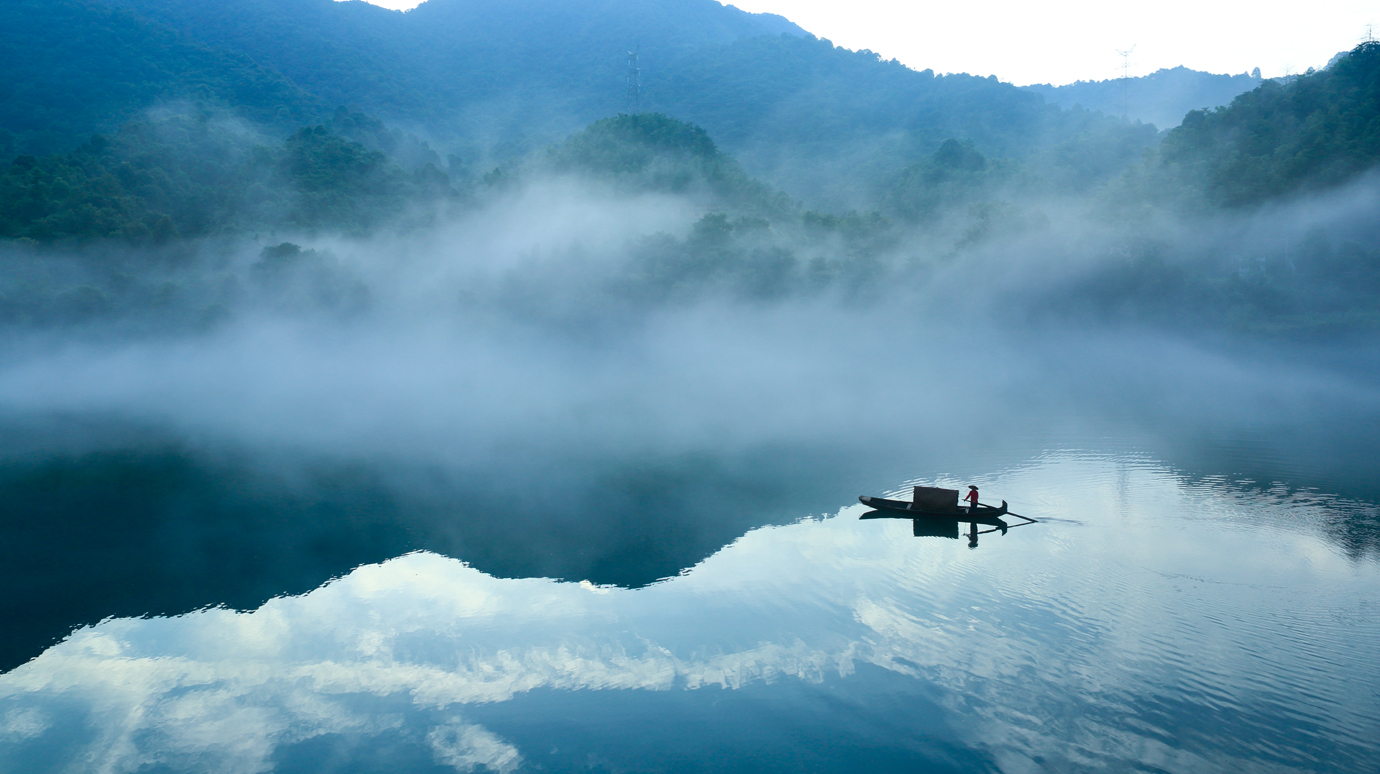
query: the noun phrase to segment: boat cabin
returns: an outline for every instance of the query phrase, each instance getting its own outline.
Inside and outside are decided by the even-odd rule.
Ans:
[[[960,490],[932,487],[914,486],[912,506],[915,510],[931,512],[960,511],[959,500]]]

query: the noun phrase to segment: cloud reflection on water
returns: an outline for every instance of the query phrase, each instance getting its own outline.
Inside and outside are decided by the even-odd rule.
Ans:
[[[248,614],[213,608],[175,618],[115,619],[82,630],[0,680],[5,756],[31,770],[133,771],[152,766],[231,772],[270,771],[281,748],[324,735],[400,734],[427,748],[433,761],[460,770],[516,771],[544,751],[523,749],[471,717],[477,708],[542,691],[578,692],[590,702],[623,691],[670,692],[845,680],[867,663],[934,692],[953,743],[987,754],[1001,770],[1157,767],[1175,771],[1343,770],[1376,754],[1380,669],[1351,644],[1380,635],[1380,574],[1373,562],[1350,560],[1311,529],[1286,528],[1328,517],[1317,500],[1245,496],[1225,485],[1186,481],[1149,460],[1068,453],[1048,456],[983,482],[1032,515],[1072,518],[985,540],[976,552],[955,541],[911,538],[907,522],[858,522],[861,506],[845,508],[835,517],[755,530],[678,578],[636,591],[544,579],[496,579],[453,559],[421,552],[365,567],[303,596],[277,598]]]

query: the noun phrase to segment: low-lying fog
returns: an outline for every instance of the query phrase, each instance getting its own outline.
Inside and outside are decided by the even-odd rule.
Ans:
[[[1046,206],[1041,227],[956,248],[930,231],[861,258],[843,240],[803,242],[782,227],[723,220],[729,236],[713,236],[692,198],[623,194],[568,179],[532,183],[436,227],[360,240],[283,234],[148,251],[74,250],[69,258],[14,246],[6,258],[8,298],[38,287],[67,317],[10,315],[0,360],[0,407],[7,437],[3,484],[60,554],[73,540],[124,540],[149,563],[179,561],[178,584],[211,555],[252,588],[153,602],[94,603],[51,626],[61,633],[76,619],[260,600],[420,546],[450,553],[486,571],[637,584],[675,573],[756,525],[822,512],[924,475],[974,476],[1054,448],[1139,447],[1198,473],[1277,477],[1291,485],[1366,490],[1372,482],[1358,453],[1380,418],[1371,343],[1355,336],[1330,343],[1247,337],[1066,311],[1088,305],[1094,278],[1155,232],[1168,259],[1238,241],[1242,266],[1321,225],[1344,240],[1375,204],[1375,183],[1251,219],[1126,227]],[[688,266],[676,251],[714,237],[706,253],[720,264]],[[86,591],[48,589],[81,608]],[[1251,439],[1247,458],[1230,458],[1242,438]],[[285,579],[285,568],[309,566],[300,579]]]
[[[1230,334],[1158,328],[1129,320],[1060,315],[1062,308],[1090,304],[1089,278],[1139,245],[1145,226],[1134,237],[1101,223],[1043,210],[1044,228],[981,244],[961,255],[937,250],[923,234],[901,242],[861,270],[848,265],[847,247],[816,243],[759,266],[655,278],[657,260],[638,253],[662,234],[685,239],[702,213],[691,200],[661,195],[625,196],[569,180],[532,184],[458,220],[421,231],[359,240],[288,235],[206,243],[173,256],[77,255],[67,262],[10,250],[10,288],[34,285],[35,265],[73,285],[130,284],[129,261],[155,261],[162,303],[55,325],[9,325],[0,366],[0,403],[13,421],[50,416],[103,416],[165,430],[195,443],[232,443],[351,458],[472,466],[520,449],[518,455],[665,454],[782,444],[843,445],[925,436],[924,444],[993,443],[1004,435],[1081,422],[1100,429],[1110,418],[1141,419],[1138,430],[1153,433],[1169,424],[1251,429],[1304,425],[1346,405],[1367,414],[1376,401],[1372,371],[1338,354],[1369,350],[1362,338],[1333,343],[1234,339]],[[1340,235],[1376,204],[1377,185],[1362,185],[1339,202],[1307,203],[1242,221],[1206,222],[1197,235],[1161,222],[1154,231],[1172,256],[1201,239],[1201,253],[1235,241],[1241,265],[1324,224]],[[747,235],[748,258],[771,252],[777,234]]]

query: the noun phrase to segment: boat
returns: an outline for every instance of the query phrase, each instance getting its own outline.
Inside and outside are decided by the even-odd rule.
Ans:
[[[980,518],[995,519],[1008,513],[1007,503],[1003,500],[1000,508],[978,503],[974,509],[959,505],[959,490],[934,487],[913,486],[913,499],[908,501],[866,496],[862,496],[858,499],[865,505],[887,513],[883,515],[879,514],[872,518],[904,518],[937,517],[970,521]]]
[[[860,516],[860,519],[903,518],[912,520],[915,536],[958,537],[958,522],[970,524],[970,546],[976,546],[977,535],[998,531],[1005,534],[1010,527],[1036,523],[1035,519],[1010,512],[1006,501],[1002,499],[1000,507],[979,503],[970,508],[958,504],[959,490],[930,487],[914,486],[911,501],[868,496],[858,497],[861,503],[874,509]],[[1002,516],[1021,520],[1020,524],[1010,525]],[[978,530],[978,524],[990,526],[990,530]]]
[[[952,509],[921,505],[918,509],[913,501],[895,500],[877,497],[862,496],[858,498],[862,504],[886,513],[873,516],[871,518],[909,518],[932,517],[965,521],[976,519],[994,519],[1009,513],[1007,502],[1003,500],[1000,507],[979,504],[975,510],[955,505]],[[956,501],[957,490],[950,490],[954,492]]]

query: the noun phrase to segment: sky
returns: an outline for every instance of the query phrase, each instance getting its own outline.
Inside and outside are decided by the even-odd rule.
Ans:
[[[889,0],[736,0],[735,5],[749,12],[770,12],[785,16],[816,35],[850,49],[868,49],[917,69],[989,75],[1019,85],[1119,78],[1125,62],[1132,77],[1179,65],[1209,72],[1239,74],[1257,67],[1269,78],[1323,66],[1337,52],[1350,49],[1367,36],[1367,24],[1380,25],[1380,5],[1373,0],[1315,0],[1307,6],[1276,6],[1220,0],[1162,0],[1156,3],[1110,3],[1103,0],[1059,0],[1043,3],[1013,0],[979,3],[922,3]],[[418,0],[368,0],[384,7],[404,9],[419,5]],[[1124,60],[1118,51],[1132,51]]]

